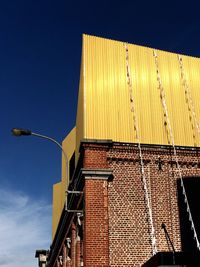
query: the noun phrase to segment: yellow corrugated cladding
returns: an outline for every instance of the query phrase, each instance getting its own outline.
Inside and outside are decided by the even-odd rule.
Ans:
[[[82,138],[101,139],[112,139],[113,141],[128,142],[136,142],[134,131],[133,116],[130,105],[130,95],[127,80],[126,56],[125,43],[86,35],[83,35],[83,44],[79,95],[77,117],[77,148]],[[169,144],[165,123],[163,109],[158,84],[155,60],[153,54],[153,49],[130,44],[127,44],[128,48],[130,72],[133,88],[133,95],[135,103],[135,114],[138,120],[141,143],[154,144]],[[176,145],[189,146],[199,146],[199,136],[194,121],[194,117],[190,118],[190,114],[187,103],[183,83],[181,80],[181,72],[177,54],[157,50],[159,69],[166,100],[169,117]],[[200,59],[186,56],[182,56],[185,76],[191,92],[191,97],[197,119],[200,119]]]
[[[84,71],[83,67],[84,57],[84,53],[82,50],[81,72],[79,86],[78,104],[77,109],[76,123],[77,127],[76,136],[76,161],[77,163],[79,152],[80,140],[84,138],[84,102],[85,102],[83,96],[84,98],[84,91],[83,93],[84,83]]]
[[[68,186],[69,180],[69,162],[75,150],[76,146],[76,128],[73,128],[72,130],[67,136],[62,143],[62,146],[68,159],[68,164],[63,154],[62,157],[62,175],[61,182],[57,183],[53,186],[53,207],[52,226],[52,237],[54,238],[60,218],[61,215],[64,207],[65,202],[66,192]]]

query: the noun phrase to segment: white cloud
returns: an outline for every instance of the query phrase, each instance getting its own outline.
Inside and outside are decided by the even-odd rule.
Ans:
[[[51,206],[39,200],[31,200],[28,196],[21,193],[7,190],[0,188],[0,267],[37,267],[37,260],[34,258],[36,249],[48,249],[51,241]]]

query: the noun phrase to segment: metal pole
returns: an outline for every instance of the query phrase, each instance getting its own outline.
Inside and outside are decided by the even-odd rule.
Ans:
[[[49,140],[54,143],[58,146],[59,146],[60,150],[61,149],[66,161],[66,163],[68,163],[68,159],[66,154],[63,148],[62,149],[62,145],[54,139],[50,137],[43,135],[37,133],[31,132],[31,135],[39,137],[45,139]]]
[[[32,135],[40,138],[46,139],[56,144],[62,152],[66,162],[66,180],[67,182],[68,172],[68,159],[67,155],[64,150],[61,144],[55,140],[55,139],[48,136],[32,132],[31,130],[27,129],[18,128],[14,128],[13,127],[12,132],[13,135],[18,137],[23,136],[28,136]],[[67,192],[67,187],[66,189],[66,194]],[[67,195],[66,198],[67,200]]]

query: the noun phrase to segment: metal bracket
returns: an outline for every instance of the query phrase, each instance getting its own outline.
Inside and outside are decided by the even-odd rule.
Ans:
[[[83,194],[83,191],[69,191],[68,189],[67,193],[76,194]]]
[[[67,212],[78,213],[83,213],[83,210],[72,210],[68,209],[67,201],[67,197],[66,199],[66,210]],[[67,190],[67,193],[72,194],[83,194],[83,191],[73,191]]]
[[[67,208],[67,212],[82,213],[84,211],[82,210],[68,210]]]

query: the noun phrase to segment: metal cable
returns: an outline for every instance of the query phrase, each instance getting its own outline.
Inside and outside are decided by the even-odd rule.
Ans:
[[[170,143],[172,144],[174,156],[176,163],[177,168],[178,170],[178,174],[181,182],[182,192],[184,196],[184,200],[186,204],[187,210],[189,216],[189,220],[191,223],[191,229],[193,232],[193,236],[196,242],[197,248],[199,251],[200,249],[200,244],[198,239],[196,230],[194,224],[187,196],[185,188],[183,181],[181,169],[179,163],[176,149],[173,132],[172,129],[168,113],[164,88],[163,89],[162,82],[159,67],[157,54],[155,50],[153,50],[153,54],[155,61],[157,77],[157,79],[159,86],[158,88],[160,92],[160,97],[163,109],[165,119],[166,119],[165,123],[166,127],[168,127],[170,138]]]
[[[197,130],[198,134],[200,134],[200,126],[196,115],[194,101],[193,101],[190,88],[186,78],[185,72],[183,64],[183,60],[181,55],[177,55],[178,57],[179,64],[181,75],[182,84],[184,89],[186,100],[186,102],[188,106],[188,110],[192,115],[193,121],[194,119],[195,126]],[[191,121],[191,116],[190,119]]]
[[[140,169],[142,178],[144,193],[145,191],[145,199],[147,207],[148,217],[148,221],[150,228],[150,237],[152,250],[152,254],[155,255],[157,252],[156,242],[155,231],[153,223],[152,209],[150,203],[150,199],[148,190],[147,185],[147,180],[145,174],[144,168],[144,164],[142,152],[141,145],[139,130],[137,116],[136,117],[135,103],[133,95],[133,87],[130,73],[131,73],[130,69],[129,60],[129,55],[128,46],[126,42],[125,44],[126,58],[126,68],[127,82],[129,89],[130,103],[131,109],[132,115],[133,113],[134,129],[135,133],[139,152],[140,164]]]

